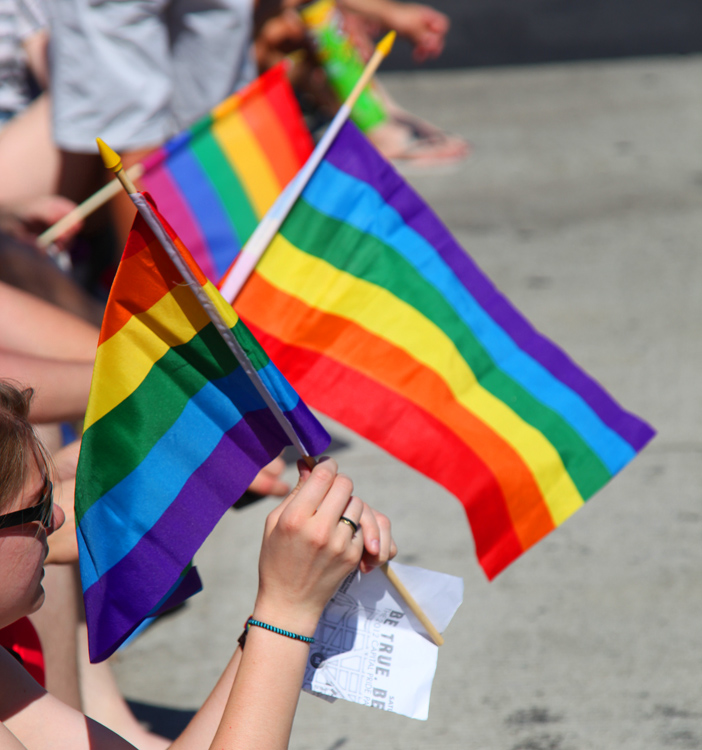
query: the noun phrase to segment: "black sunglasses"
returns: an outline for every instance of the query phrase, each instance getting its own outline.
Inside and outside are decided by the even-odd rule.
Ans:
[[[51,525],[53,513],[53,484],[46,475],[44,482],[40,499],[36,505],[23,509],[5,514],[0,516],[0,530],[34,522],[39,522],[47,531]]]

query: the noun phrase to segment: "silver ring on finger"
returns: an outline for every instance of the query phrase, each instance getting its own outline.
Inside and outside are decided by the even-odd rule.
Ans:
[[[358,524],[353,521],[345,516],[341,516],[339,520],[340,523],[344,523],[350,526],[353,530],[353,534],[355,534],[358,530]]]

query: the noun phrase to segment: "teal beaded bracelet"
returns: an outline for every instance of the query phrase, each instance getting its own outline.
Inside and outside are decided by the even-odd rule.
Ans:
[[[283,636],[310,644],[315,642],[315,638],[297,634],[278,628],[257,620],[250,616],[245,623],[245,629],[240,642],[243,649],[243,642],[245,642],[245,636],[251,626],[259,627]]]

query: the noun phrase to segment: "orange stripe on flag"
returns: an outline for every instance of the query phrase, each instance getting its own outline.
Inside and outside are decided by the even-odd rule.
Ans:
[[[403,351],[346,319],[321,312],[282,292],[254,273],[236,300],[236,310],[245,319],[255,321],[257,326],[286,343],[322,353],[326,356],[368,376],[425,409],[445,425],[476,453],[496,478],[506,500],[509,513],[521,544],[525,550],[553,529],[554,525],[532,473],[515,450],[484,423],[456,402],[446,384],[437,374],[423,366]]]
[[[241,106],[240,113],[254,135],[266,157],[282,189],[297,173],[299,166],[297,157],[290,145],[288,135],[268,101],[262,97],[248,97]]]
[[[115,300],[109,320],[104,320],[98,344],[101,344],[113,336],[125,325],[132,316],[148,310],[175,286],[184,283],[182,278],[161,245],[145,225],[142,232],[132,230],[120,263],[121,278],[129,279],[129,285],[117,284],[110,293]],[[179,238],[175,234],[173,238],[181,254],[200,284],[204,286],[208,281]]]

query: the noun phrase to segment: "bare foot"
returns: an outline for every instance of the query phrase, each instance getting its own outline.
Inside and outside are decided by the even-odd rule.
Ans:
[[[469,143],[459,136],[451,134],[413,114],[399,106],[377,79],[374,83],[375,91],[382,102],[388,115],[388,120],[367,134],[369,138],[386,158],[424,166],[445,165],[457,162],[467,157],[471,150]]]
[[[451,164],[466,158],[470,151],[470,145],[461,138],[447,133],[416,118],[418,122],[392,118],[366,134],[371,141],[386,158],[426,166]]]

